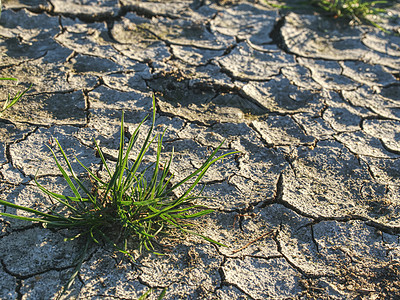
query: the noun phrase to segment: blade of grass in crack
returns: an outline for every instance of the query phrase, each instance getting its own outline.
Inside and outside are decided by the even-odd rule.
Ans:
[[[103,153],[100,148],[96,140],[94,138],[94,142],[98,153],[100,157],[102,162],[106,169],[110,178],[112,178],[112,175],[107,163],[104,157]]]
[[[66,200],[70,200],[74,202],[78,202],[81,200],[77,199],[79,198],[66,196],[59,194],[55,193],[48,190],[44,187],[38,182],[36,177],[35,176],[34,180],[36,184],[39,188],[41,191],[45,193],[51,197],[56,199],[59,202],[71,209],[75,211],[77,211],[76,209],[67,202],[60,200],[62,199]]]
[[[5,102],[2,109],[0,111],[0,116],[8,109],[13,106],[16,102],[20,100],[25,93],[29,91],[32,86],[32,83],[29,87],[22,92],[18,93],[11,101],[10,95],[9,93],[8,98]],[[13,79],[5,79],[8,80],[15,80]]]
[[[40,218],[26,217],[16,215],[2,212],[0,212],[1,217],[2,216],[9,217],[15,219],[27,221],[34,222],[47,223],[47,221],[43,219]]]
[[[75,160],[87,171],[90,176],[92,176],[93,179],[98,182],[103,186],[107,185],[105,184],[107,183],[103,181],[97,176],[87,167],[75,156],[74,155]]]
[[[6,109],[10,108],[12,106],[18,101],[31,89],[32,85],[32,83],[29,87],[22,92],[18,93],[11,102],[7,105]],[[10,101],[10,98],[9,99]]]
[[[18,79],[17,78],[7,77],[0,77],[0,80],[5,80],[18,81]]]
[[[153,293],[154,290],[151,287],[150,289],[146,291],[143,295],[138,298],[138,300],[144,300],[148,299],[148,296],[152,293]],[[157,298],[157,300],[161,300],[165,297],[167,289],[167,287],[165,287]]]
[[[165,296],[166,294],[167,288],[166,286],[158,297],[157,300],[162,300]]]
[[[183,232],[195,235],[200,237],[206,240],[207,241],[223,247],[228,247],[228,246],[212,239],[208,237],[193,231],[184,229],[185,228],[180,228]]]
[[[64,286],[62,290],[58,295],[56,298],[58,300],[63,296],[68,289],[70,289],[76,278],[80,270],[84,260],[87,253],[88,248],[89,244],[89,240],[87,240],[85,244],[85,246],[81,253],[76,262],[76,265],[68,281]]]
[[[115,198],[117,192],[120,191],[120,187],[125,170],[122,166],[123,159],[124,141],[124,112],[122,112],[121,124],[120,141],[119,151],[118,155],[117,162],[114,173],[111,177],[111,173],[107,167],[111,179],[109,183],[104,197],[106,198],[109,192],[113,190],[114,194],[113,197]],[[128,147],[127,154],[126,156],[128,157],[129,152],[132,148],[138,137],[140,127],[144,122],[146,117],[138,126],[132,135]],[[96,146],[102,159],[103,163],[107,165],[103,155],[96,142]],[[122,196],[121,192],[117,193]],[[118,199],[114,199],[114,201],[118,201]]]
[[[96,200],[91,193],[84,185],[81,180],[77,177],[65,153],[57,139],[55,139],[56,142],[60,150],[70,172],[75,181],[78,185],[85,193],[88,197],[88,198],[97,209],[98,205]],[[88,200],[83,198],[82,198],[75,186],[73,184],[68,175],[67,174],[68,180],[67,180],[64,175],[66,173],[58,162],[56,157],[55,154],[51,148],[50,148],[57,163],[57,165],[62,173],[64,177],[73,191],[76,196],[76,197],[80,199],[80,201],[85,202]]]
[[[139,153],[133,165],[129,171],[129,174],[126,179],[125,182],[124,186],[126,187],[124,191],[125,192],[131,185],[132,184],[130,174],[134,175],[137,171],[142,161],[144,155],[147,151],[150,146],[150,145],[156,137],[154,137],[149,143],[154,128],[156,112],[155,105],[155,97],[153,94],[153,106],[152,123],[145,140]],[[128,158],[129,151],[128,153],[127,151],[126,158]],[[145,121],[146,117],[142,122],[141,124]],[[137,130],[139,129],[138,127]]]
[[[144,142],[142,147],[131,169],[129,170],[128,175],[124,183],[123,195],[130,187],[131,189],[132,185],[134,185],[136,181],[134,175],[137,171],[142,162],[143,158],[143,157],[148,150],[151,144],[154,140],[156,137],[152,138],[149,143],[149,139],[151,135],[151,131],[150,133],[147,137],[145,142]],[[144,179],[143,182],[146,186],[147,183]],[[126,160],[128,157],[128,151],[126,154]],[[144,174],[142,174],[143,179],[144,178]]]
[[[169,173],[170,168],[172,161],[174,152],[174,148],[172,148],[172,151],[169,160],[164,164],[164,168],[160,181],[159,187],[157,193],[158,195],[162,195],[168,186],[168,185],[172,179],[173,175],[170,176],[166,182],[165,180]]]
[[[149,189],[149,195],[151,198],[155,198],[154,197],[156,190],[158,176],[159,170],[160,158],[162,147],[162,141],[166,131],[166,128],[163,133],[159,138],[157,148],[156,160],[155,165],[155,169],[150,183],[151,191]]]
[[[62,174],[65,180],[66,181],[73,192],[76,198],[78,198],[81,202],[82,200],[82,198],[72,181],[68,175],[62,167],[59,161],[56,156],[54,151],[48,146],[53,156],[55,161],[58,168]],[[63,152],[62,148],[57,139],[56,138],[56,142],[70,170],[72,169],[68,160],[65,155],[64,150]],[[73,177],[74,175],[73,170],[71,173]]]
[[[209,163],[213,158],[221,147],[224,142],[222,142],[212,153],[209,157],[203,164],[203,165],[194,172],[176,184],[166,191],[165,194],[169,194],[178,187],[180,186],[195,176],[202,171],[205,166],[209,164]],[[233,154],[238,152],[232,152],[232,153]],[[232,154],[230,153],[228,153],[228,154]],[[188,193],[187,191],[186,195]]]
[[[220,160],[229,155],[234,154],[239,152],[237,151],[231,152],[221,156],[213,159],[213,158],[216,154],[216,153],[222,145],[222,142],[217,148],[210,156],[204,164],[195,172],[188,176],[184,179],[174,186],[167,192],[164,194],[168,194],[181,185],[200,173],[196,179],[187,190],[184,194],[174,201],[174,203],[170,206],[162,210],[162,212],[166,211],[175,207],[181,204],[185,199],[185,198],[197,185],[209,168],[212,165],[219,160]]]
[[[123,175],[127,166],[128,162],[129,154],[131,151],[138,138],[140,130],[140,128],[147,118],[148,117],[145,117],[135,130],[130,140],[124,157],[123,158],[124,140],[124,112],[122,112],[121,128],[121,132],[120,136],[121,140],[120,143],[120,147],[122,147],[122,151],[119,152],[118,161],[121,167],[122,171],[120,174],[118,184],[118,189],[119,191],[121,187],[123,188],[121,194],[120,192],[121,197],[125,192],[127,188],[126,189],[126,184],[129,178],[125,178],[127,179],[123,181]],[[145,146],[148,141],[147,138],[144,144]],[[143,151],[143,146],[142,149]],[[139,163],[140,164],[141,160]]]
[[[58,217],[40,211],[27,207],[22,206],[12,203],[5,201],[0,199],[0,204],[13,208],[18,209],[16,210],[21,210],[32,213],[36,215],[51,219],[58,219]],[[1,212],[0,214],[2,214]]]
[[[151,287],[150,289],[141,296],[137,299],[139,300],[146,300],[152,291]]]
[[[126,255],[130,258],[135,262],[136,261],[133,257],[129,252],[125,250],[120,247],[114,242],[105,234],[100,230],[97,231],[108,244],[112,246],[118,251]]]

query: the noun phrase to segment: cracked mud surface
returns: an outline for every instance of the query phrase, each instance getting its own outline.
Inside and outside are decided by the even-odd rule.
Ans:
[[[165,130],[164,153],[175,151],[173,170],[177,181],[194,170],[221,141],[226,140],[221,153],[236,150],[241,152],[212,167],[203,179],[205,195],[213,197],[200,203],[216,209],[214,213],[199,220],[199,230],[230,247],[215,246],[193,237],[184,236],[170,241],[170,250],[164,257],[143,253],[135,265],[104,248],[92,248],[72,288],[65,297],[81,299],[136,299],[151,287],[157,292],[168,286],[166,299],[398,299],[400,293],[400,38],[366,25],[349,26],[345,21],[302,12],[284,12],[259,3],[236,1],[182,0],[178,1],[92,0],[46,0],[4,0],[0,23],[0,77],[17,77],[21,84],[1,82],[2,101],[8,92],[15,93],[34,83],[31,92],[0,118],[0,198],[44,211],[50,200],[36,188],[33,178],[37,170],[41,183],[55,192],[68,193],[47,146],[56,149],[55,138],[59,140],[69,157],[75,156],[94,170],[101,170],[100,159],[95,156],[93,137],[97,140],[111,162],[117,158],[120,117],[123,109],[128,132],[132,131],[151,110],[153,92],[157,99],[157,132]],[[0,299],[52,299],[62,289],[82,245],[77,242],[63,242],[69,232],[48,230],[27,222],[0,218]],[[382,26],[391,32],[400,31],[400,6],[398,2],[389,12],[391,18],[382,20]],[[76,162],[76,170],[83,173]]]

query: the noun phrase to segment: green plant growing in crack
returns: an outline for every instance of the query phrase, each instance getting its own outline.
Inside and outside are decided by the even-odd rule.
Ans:
[[[340,18],[345,17],[351,20],[350,24],[359,23],[365,23],[370,24],[386,32],[382,27],[367,17],[373,15],[379,15],[383,16],[386,12],[385,7],[391,6],[389,2],[385,0],[372,1],[364,0],[322,0],[300,1],[293,3],[291,2],[289,5],[283,4],[282,5],[271,3],[267,0],[264,0],[265,3],[273,7],[280,9],[295,10],[299,8],[307,8],[311,3],[311,5],[320,9],[326,13],[333,16],[335,18]]]
[[[315,0],[311,2],[324,10],[329,13],[334,15],[336,17],[348,17],[359,22],[363,21],[372,22],[372,21],[365,19],[370,15],[377,15],[383,13],[385,13],[385,9],[376,6],[382,5],[386,5],[389,3],[386,1],[374,1],[352,0]],[[374,22],[373,25],[377,26]]]
[[[0,118],[4,112],[11,107],[20,100],[25,93],[28,92],[32,86],[31,84],[28,88],[23,91],[18,93],[12,98],[11,97],[9,93],[8,96],[4,103],[2,108],[0,110]],[[2,80],[15,81],[19,81],[15,78],[9,77],[0,77],[0,81]],[[1,6],[1,1],[0,3],[0,8]]]
[[[21,216],[4,212],[0,214],[7,217],[41,223],[46,227],[64,229],[78,229],[79,233],[68,240],[80,238],[84,240],[85,245],[76,262],[76,266],[62,292],[70,288],[79,271],[91,244],[105,243],[134,260],[128,247],[128,239],[135,238],[139,252],[145,249],[153,253],[159,254],[153,244],[157,236],[168,234],[173,229],[198,236],[209,242],[222,246],[224,245],[206,236],[189,229],[193,224],[189,220],[211,213],[212,209],[193,204],[193,200],[203,198],[201,192],[195,193],[195,189],[211,165],[227,156],[238,152],[232,152],[216,157],[222,143],[217,147],[199,169],[175,184],[171,183],[170,167],[173,159],[173,152],[163,165],[160,160],[163,137],[166,131],[159,135],[153,135],[156,114],[155,107],[155,100],[153,96],[153,105],[152,124],[135,160],[130,162],[128,156],[138,140],[141,127],[147,118],[142,121],[133,133],[124,152],[124,116],[122,112],[119,151],[115,169],[111,170],[98,143],[94,140],[96,149],[107,172],[108,180],[101,179],[75,157],[76,161],[87,171],[93,184],[91,188],[87,187],[82,180],[78,178],[60,144],[56,141],[66,167],[62,166],[54,151],[49,147],[58,168],[66,182],[72,191],[74,196],[67,196],[55,193],[45,188],[35,179],[36,183],[40,190],[57,201],[63,208],[60,213],[52,209],[47,212],[43,212],[27,207],[0,200],[1,205],[30,213],[35,217]],[[156,140],[157,146],[155,161],[152,165],[141,169],[142,161],[150,146]],[[180,196],[174,197],[172,191],[184,185],[188,188]]]

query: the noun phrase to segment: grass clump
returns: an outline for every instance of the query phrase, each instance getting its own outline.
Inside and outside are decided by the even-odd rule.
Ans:
[[[386,32],[383,28],[369,18],[367,17],[374,15],[384,15],[386,11],[385,7],[391,6],[389,2],[385,0],[377,0],[373,1],[369,0],[331,0],[291,1],[287,4],[283,4],[281,5],[272,3],[267,0],[262,0],[267,4],[278,9],[291,10],[299,10],[309,9],[311,5],[321,11],[336,18],[346,18],[350,19],[350,24],[359,23],[357,24],[365,23],[370,24]]]
[[[374,1],[352,0],[321,0],[315,1],[312,2],[327,12],[334,15],[334,17],[348,17],[359,22],[366,20],[367,16],[372,15],[377,15],[385,12],[385,8],[379,8],[378,5],[388,5],[387,1]]]
[[[49,148],[53,155],[56,164],[67,184],[73,192],[73,196],[68,196],[55,193],[45,188],[35,179],[36,183],[40,190],[58,202],[64,208],[60,211],[49,209],[48,213],[0,200],[1,205],[34,214],[33,218],[2,212],[1,215],[18,219],[42,223],[45,227],[56,228],[79,229],[78,233],[70,240],[78,238],[85,240],[85,246],[77,261],[76,267],[69,281],[64,290],[70,287],[80,268],[90,244],[104,243],[110,245],[130,258],[134,260],[131,250],[147,250],[160,255],[154,244],[158,236],[171,234],[171,229],[199,236],[209,242],[222,246],[224,245],[208,237],[189,229],[194,225],[190,220],[211,213],[213,210],[192,203],[195,199],[202,198],[201,193],[195,193],[194,190],[211,165],[236,151],[216,157],[217,152],[221,148],[222,143],[217,147],[199,169],[175,184],[170,183],[173,176],[170,172],[174,151],[162,165],[161,160],[162,141],[165,133],[158,135],[153,135],[155,120],[155,100],[153,96],[153,105],[152,124],[143,143],[139,148],[138,154],[132,162],[128,157],[131,151],[138,141],[140,130],[146,118],[140,123],[132,135],[125,150],[124,117],[122,113],[119,150],[117,161],[113,171],[107,162],[101,149],[95,140],[95,145],[107,174],[106,180],[99,177],[75,157],[76,161],[87,171],[93,186],[89,188],[76,174],[60,144],[56,141],[62,157],[63,166],[53,150]],[[144,156],[153,142],[157,143],[155,161],[152,165],[145,167],[141,166]],[[173,191],[179,187],[183,186],[187,189],[179,196],[174,196]],[[128,242],[132,238],[135,242],[135,249],[129,249]]]
[[[25,93],[28,92],[32,85],[23,91],[18,93],[13,97],[11,98],[10,94],[8,94],[8,98],[5,101],[2,108],[0,110],[0,118],[4,112],[11,107],[17,102],[18,102]],[[15,81],[19,81],[15,78],[9,77],[0,77],[0,80]],[[0,1],[0,5],[1,7],[1,3]]]

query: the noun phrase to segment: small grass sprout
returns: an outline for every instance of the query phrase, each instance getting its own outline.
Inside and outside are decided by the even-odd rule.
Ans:
[[[224,245],[202,234],[190,229],[194,225],[190,220],[213,212],[213,210],[192,203],[195,199],[204,198],[201,194],[202,190],[195,193],[195,189],[211,165],[227,156],[238,152],[231,152],[215,157],[223,143],[218,146],[198,169],[177,183],[172,184],[173,175],[170,169],[173,158],[173,151],[165,163],[161,164],[162,143],[165,132],[158,135],[153,135],[156,114],[155,107],[155,100],[153,96],[153,105],[152,124],[142,145],[138,147],[139,151],[135,159],[131,161],[128,157],[138,140],[141,128],[146,118],[139,124],[129,140],[125,151],[124,116],[122,112],[119,151],[115,167],[113,171],[95,139],[95,149],[100,157],[108,178],[105,181],[85,166],[75,157],[76,161],[87,171],[92,182],[92,187],[88,187],[78,176],[73,169],[69,160],[60,143],[56,140],[62,159],[57,158],[56,154],[50,147],[55,163],[72,192],[73,196],[68,196],[52,192],[39,183],[35,176],[35,182],[40,190],[55,200],[63,207],[62,211],[50,209],[48,213],[0,200],[0,204],[17,210],[21,210],[34,215],[29,217],[4,212],[0,214],[7,217],[41,223],[46,227],[53,228],[77,229],[79,233],[70,239],[84,238],[85,244],[81,253],[78,257],[75,268],[64,290],[68,289],[72,284],[80,269],[90,245],[101,243],[110,245],[133,260],[131,251],[136,249],[140,252],[145,249],[153,253],[160,254],[155,247],[157,236],[171,234],[171,229],[199,236],[209,242],[222,246]],[[156,143],[155,162],[149,166],[142,167],[143,158],[153,143]],[[173,191],[179,187],[188,188],[179,196],[174,196]],[[129,249],[128,244],[130,240],[134,241],[135,249]]]
[[[12,99],[9,93],[8,96],[4,103],[2,108],[0,110],[0,118],[4,112],[11,107],[17,102],[18,102],[25,93],[28,92],[32,85],[23,91],[18,93]],[[9,77],[0,77],[0,80],[19,81],[15,78]],[[0,8],[1,6],[1,1],[0,3]]]

